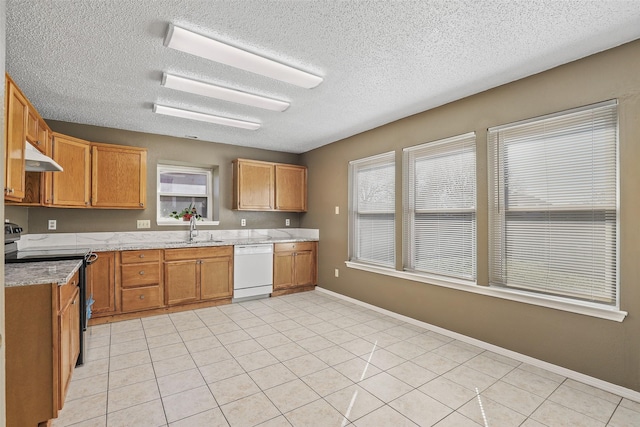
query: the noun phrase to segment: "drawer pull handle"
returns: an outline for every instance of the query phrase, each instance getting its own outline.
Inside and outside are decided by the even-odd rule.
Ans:
[[[140,275],[144,275],[144,273],[145,275],[144,270],[143,270],[139,272]]]
[[[145,296],[144,295],[140,295],[139,299],[140,297],[140,300],[144,300]]]

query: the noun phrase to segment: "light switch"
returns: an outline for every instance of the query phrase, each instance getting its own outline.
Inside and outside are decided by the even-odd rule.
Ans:
[[[145,228],[150,228],[150,220],[137,220],[137,227],[138,229]]]
[[[335,206],[335,214],[338,215],[339,215],[339,206]]]

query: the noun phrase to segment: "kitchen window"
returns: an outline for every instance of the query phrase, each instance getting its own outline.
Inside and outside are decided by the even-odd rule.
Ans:
[[[475,283],[476,273],[476,178],[475,132],[453,137],[404,149],[405,195],[404,217],[405,270],[447,278],[456,278]]]
[[[489,129],[489,214],[490,284],[509,289],[598,306],[618,307],[618,248],[617,101],[610,101],[549,116]]]
[[[389,267],[395,267],[395,152],[389,152],[384,154],[353,161],[349,165],[350,212],[349,219],[349,245],[350,261]]]
[[[219,211],[217,167],[201,167],[167,164],[157,164],[157,224],[162,225],[181,225],[183,221],[171,217],[172,212],[179,212],[188,207],[195,207],[202,220],[197,223],[209,225],[219,225],[218,211]]]

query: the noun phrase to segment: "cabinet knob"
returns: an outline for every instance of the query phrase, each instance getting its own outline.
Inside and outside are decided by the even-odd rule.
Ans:
[[[140,254],[139,257],[139,258],[143,258],[146,256],[144,254]]]
[[[138,273],[141,275],[144,275],[145,274],[144,270],[142,270]]]
[[[37,141],[36,142],[37,145],[41,145],[41,143],[39,140]]]
[[[76,304],[77,300],[75,300],[71,303],[74,305]]]
[[[141,207],[144,207],[144,203],[139,203],[140,208]]]
[[[139,298],[140,300],[144,300],[145,296],[144,295],[140,295]]]

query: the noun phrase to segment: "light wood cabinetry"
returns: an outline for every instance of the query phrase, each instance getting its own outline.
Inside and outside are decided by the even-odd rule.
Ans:
[[[63,406],[68,386],[79,352],[80,308],[77,272],[67,284],[51,284],[9,287],[5,289],[6,305],[5,309],[6,379],[6,394],[7,425],[18,427],[32,427],[57,416],[59,409]]]
[[[25,191],[24,171],[25,165],[25,148],[27,121],[29,106],[28,101],[8,75],[6,75],[5,124],[5,177],[4,188],[5,200],[18,201],[23,199]]]
[[[91,147],[92,155],[91,183],[92,187],[91,203],[93,207],[104,208],[122,208],[141,209],[145,207],[146,200],[147,150],[139,148],[93,143]]]
[[[61,296],[60,301],[59,322],[60,364],[59,373],[60,400],[58,409],[62,408],[67,392],[72,373],[79,355],[79,349],[80,305],[78,282],[78,274],[76,274],[70,283],[61,287],[60,292]]]
[[[240,210],[272,210],[274,206],[275,183],[274,182],[274,168],[273,163],[241,159],[237,159],[233,163],[234,179],[234,191],[233,208]]]
[[[132,312],[163,307],[163,283],[161,269],[161,250],[139,250],[137,251],[122,251],[120,254],[120,279],[122,307],[121,312]]]
[[[92,318],[100,317],[116,313],[115,265],[116,252],[101,252],[97,254],[98,258],[91,264],[87,268],[87,279],[88,295],[92,296],[94,300],[92,308]]]
[[[91,142],[52,132],[46,123],[40,116],[10,77],[6,74],[5,119],[5,200],[11,204],[17,204],[23,206],[44,206],[82,208],[86,207],[118,209],[144,209],[146,204],[147,150],[141,148]],[[25,172],[25,145],[28,141],[44,154],[53,158],[63,168],[63,172]]]
[[[273,280],[274,292],[271,294],[275,296],[295,291],[312,289],[317,283],[317,242],[301,242],[299,243],[276,243],[274,246],[274,275]]]
[[[164,273],[167,305],[175,305],[222,298],[230,298],[233,294],[233,246],[220,246],[218,247],[169,249],[165,250]]]
[[[54,206],[71,207],[86,207],[90,205],[90,197],[91,193],[90,182],[90,142],[53,132],[53,145],[52,156],[55,161],[63,168],[63,172],[58,172],[52,173],[52,202]]]
[[[235,159],[233,163],[233,209],[256,211],[281,211],[302,212],[306,211],[307,167],[243,159]]]
[[[307,210],[307,168],[303,166],[280,164],[275,164],[275,209],[283,211],[303,212]]]

